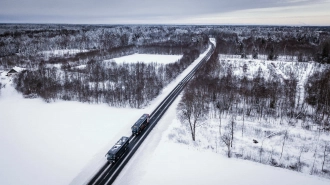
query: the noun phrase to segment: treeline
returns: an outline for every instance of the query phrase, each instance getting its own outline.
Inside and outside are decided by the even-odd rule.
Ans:
[[[242,58],[250,57],[257,58],[261,55],[266,55],[268,60],[277,60],[279,56],[287,56],[296,57],[298,61],[302,62],[307,61],[316,61],[322,63],[329,63],[330,44],[330,30],[326,27],[295,27],[275,26],[271,27],[263,26],[158,26],[136,25],[124,26],[108,25],[0,25],[0,65],[6,68],[10,68],[16,65],[27,68],[34,67],[43,60],[48,61],[42,53],[42,51],[48,51],[66,49],[78,49],[84,51],[75,56],[55,57],[49,60],[49,63],[60,62],[60,61],[75,62],[79,61],[84,62],[91,60],[109,59],[109,57],[118,57],[135,52],[146,53],[169,54],[178,54],[193,48],[198,49],[201,53],[207,46],[208,36],[221,38],[218,44],[222,45],[218,52],[222,54],[241,55]]]
[[[39,52],[61,49],[78,49],[97,50],[104,51],[109,49],[134,45],[139,46],[170,42],[175,45],[179,43],[183,45],[191,44],[192,38],[202,41],[205,37],[196,27],[164,26],[148,26],[144,25],[124,26],[112,26],[90,25],[0,25],[0,30],[4,32],[0,36],[0,57],[13,55],[17,53],[26,57],[35,55]]]
[[[165,65],[155,63],[147,64],[143,63],[127,64],[118,64],[114,62],[107,62],[92,60],[88,62],[85,68],[81,68],[71,67],[69,63],[63,64],[62,67],[63,71],[56,68],[47,68],[45,63],[40,63],[37,70],[31,70],[20,73],[14,81],[17,90],[22,93],[27,97],[39,96],[47,102],[54,101],[59,99],[93,103],[106,103],[112,106],[119,107],[125,107],[140,108],[146,105],[159,94],[163,87],[173,80],[177,76],[199,56],[199,51],[194,49],[184,53],[183,57],[178,61],[174,63]]]
[[[231,65],[227,65],[224,60],[221,62],[218,57],[219,52],[223,46],[219,43],[224,38],[218,37],[216,51],[211,57],[207,64],[200,69],[194,78],[185,89],[182,103],[192,106],[203,105],[207,104],[207,109],[212,116],[221,118],[224,115],[233,115],[242,117],[246,119],[270,120],[270,121],[295,125],[299,122],[304,128],[309,129],[311,123],[316,123],[323,129],[330,130],[330,126],[329,122],[330,118],[330,86],[329,82],[330,74],[330,70],[328,69],[322,72],[317,72],[309,78],[304,88],[305,97],[301,97],[301,92],[299,92],[297,87],[298,83],[297,75],[294,71],[290,71],[286,78],[279,75],[273,74],[266,80],[261,67],[253,78],[249,78],[245,75],[248,65],[243,65],[241,77],[235,76]]]
[[[216,36],[220,36],[219,44],[225,47],[219,48],[218,52],[222,54],[239,55],[243,58],[245,58],[250,55],[252,58],[257,59],[261,55],[266,55],[268,60],[277,60],[279,56],[292,56],[297,57],[298,62],[315,61],[322,63],[329,63],[330,55],[329,57],[330,49],[329,45],[330,39],[329,30],[322,30],[321,28],[303,27],[270,27],[272,28],[264,27],[259,27],[235,28],[230,29],[224,29],[214,30],[213,34]]]
[[[322,72],[318,72],[312,75],[308,80],[305,86],[306,92],[306,103],[314,108],[312,113],[311,115],[314,121],[320,125],[324,128],[328,130],[330,130],[330,123],[329,125],[330,119],[330,85],[329,81],[330,77],[330,69],[326,69],[326,70]]]
[[[329,120],[330,116],[330,70],[328,65],[317,64],[323,72],[317,70],[308,80],[304,88],[298,85],[297,71],[289,70],[285,77],[273,73],[268,79],[264,78],[263,70],[260,68],[253,78],[247,78],[245,73],[249,66],[243,65],[240,69],[243,75],[236,76],[230,64],[226,63],[226,60],[219,60],[218,56],[222,46],[217,43],[216,52],[211,56],[209,61],[196,73],[196,77],[187,85],[177,109],[178,119],[189,129],[192,141],[205,140],[207,144],[198,146],[207,149],[218,151],[218,141],[226,147],[226,153],[228,157],[235,157],[298,171],[310,170],[310,174],[317,174],[321,176],[329,177],[329,171],[327,165],[329,161],[329,140],[321,137],[328,135],[330,130]],[[301,137],[300,132],[289,132],[295,125],[311,131],[309,136]],[[182,143],[190,143],[183,139],[186,133],[181,130],[176,130],[178,135],[176,141]],[[197,137],[205,137],[202,139],[196,139],[196,128],[203,126],[198,133]],[[215,138],[215,147],[211,146],[214,141],[210,138]],[[301,63],[295,65],[308,66]],[[248,144],[250,139],[253,144]],[[218,120],[219,124],[213,121]],[[257,124],[250,124],[257,121]],[[246,121],[251,122],[246,125]],[[298,89],[306,89],[301,91]]]
[[[70,25],[19,25],[15,26],[11,25],[0,25],[0,30],[5,30],[0,36],[0,66],[5,69],[9,69],[15,66],[37,69],[39,63],[43,62],[51,64],[75,63],[75,65],[85,64],[90,60],[104,60],[136,53],[153,54],[182,54],[192,49],[196,49],[202,52],[208,47],[208,36],[204,33],[200,32],[197,28],[193,27],[165,26],[98,26]],[[44,51],[62,50],[64,49],[77,49],[81,51],[75,54],[60,56],[48,56]]]

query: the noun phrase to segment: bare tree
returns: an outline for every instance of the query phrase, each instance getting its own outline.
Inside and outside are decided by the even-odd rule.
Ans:
[[[281,152],[280,159],[278,160],[281,160],[283,153],[284,148],[286,140],[288,139],[288,132],[289,131],[285,130],[283,140]]]
[[[231,137],[232,139],[230,131],[226,130],[222,135],[221,137],[221,141],[226,145],[227,149],[227,155],[229,159],[231,156],[231,146],[232,142]]]
[[[310,174],[312,175],[314,172],[315,164],[317,156],[317,150],[318,152],[317,147],[316,145],[313,156],[314,157],[313,164],[311,168]]]
[[[325,173],[324,166],[325,162],[326,162],[328,155],[329,157],[330,151],[330,142],[324,142],[323,158],[322,167],[322,171],[324,171]]]
[[[259,161],[261,164],[262,159],[262,155],[264,151],[263,146],[264,139],[263,138],[261,146],[259,150]]]
[[[231,117],[230,122],[229,120],[229,124],[226,125],[224,129],[224,133],[222,134],[220,138],[222,142],[226,145],[227,149],[227,155],[229,159],[231,156],[231,149],[233,145],[234,136],[234,132],[236,124],[235,119],[234,121],[234,117]]]
[[[221,137],[221,128],[222,130],[221,125],[222,127],[221,119],[221,115],[223,111],[223,106],[222,105],[224,104],[220,103],[220,101],[216,103],[218,104],[216,105],[219,111],[219,133]]]
[[[320,140],[320,137],[321,133],[320,135],[321,130],[319,128],[318,134],[319,135],[315,137],[317,137],[317,141],[315,147],[315,148],[313,156],[314,157],[313,164],[311,168],[310,174],[312,175],[314,172],[315,165],[317,156],[318,149],[318,145]]]
[[[204,102],[203,97],[200,93],[188,90],[190,89],[188,88],[185,92],[183,96],[181,101],[178,106],[178,116],[182,123],[187,123],[189,126],[191,132],[192,140],[195,141],[196,137],[196,128],[202,125],[205,121],[209,110],[207,104]]]
[[[305,153],[309,151],[307,146],[306,145],[302,145],[300,148],[299,155],[297,163],[297,167],[298,169],[296,170],[301,171],[302,163],[301,164],[301,159],[302,153]]]
[[[232,147],[234,138],[234,132],[236,125],[235,118],[233,117],[231,117],[230,122],[230,127],[229,128],[231,136],[231,142],[230,146]]]

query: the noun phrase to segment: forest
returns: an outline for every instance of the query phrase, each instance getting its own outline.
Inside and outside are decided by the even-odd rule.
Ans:
[[[0,35],[1,41],[0,47],[2,56],[0,62],[1,66],[6,69],[16,66],[27,68],[15,78],[16,89],[26,97],[40,97],[49,102],[59,99],[66,100],[72,100],[91,103],[106,103],[111,106],[141,108],[158,95],[162,88],[170,82],[178,75],[208,47],[208,36],[196,29],[176,27],[148,26],[100,26],[52,25],[48,26],[44,25],[37,26],[22,25],[14,28],[9,28]],[[113,58],[124,56],[136,53],[153,54],[182,55],[181,59],[172,64],[144,64],[143,62],[134,64],[119,64],[112,62],[102,62]],[[60,56],[46,54],[44,51],[65,50],[71,50],[76,49],[77,53]],[[6,28],[12,25],[5,25]],[[78,66],[86,66],[81,68]]]
[[[1,24],[0,29],[0,70],[9,70],[15,66],[26,69],[13,77],[14,87],[26,98],[41,98],[49,103],[59,100],[84,102],[93,104],[104,103],[114,107],[144,108],[173,80],[209,47],[209,38],[216,38],[216,49],[208,61],[197,73],[185,88],[177,112],[179,118],[187,129],[179,128],[169,137],[181,143],[186,143],[206,140],[205,148],[218,152],[218,147],[224,147],[226,156],[241,158],[288,169],[322,176],[330,178],[330,143],[329,138],[330,122],[330,27],[251,26],[228,26],[198,25],[192,26],[162,25],[60,25]],[[183,55],[178,61],[169,64],[151,63],[116,63],[110,59],[135,53],[150,54]],[[186,131],[190,134],[186,139],[181,139]],[[64,55],[57,55],[55,51],[63,51]],[[3,85],[0,82],[0,96]],[[66,51],[76,51],[71,53]]]
[[[294,74],[287,74],[291,77],[285,80],[275,75],[269,80],[264,79],[260,70],[254,78],[238,78],[233,75],[231,66],[224,67],[217,62],[220,54],[238,56],[243,59],[262,59],[275,61],[280,57],[288,57],[302,63],[312,61],[322,64],[330,63],[330,29],[326,27],[315,27],[219,26],[126,25],[57,25],[1,24],[0,29],[0,68],[8,70],[16,65],[27,69],[15,78],[16,89],[26,97],[41,97],[47,102],[54,101],[58,99],[95,103],[106,103],[112,106],[141,108],[158,95],[161,90],[179,74],[207,48],[209,38],[216,38],[217,42],[216,51],[209,62],[213,71],[206,71],[198,78],[202,82],[209,77],[212,99],[221,99],[226,102],[215,102],[220,111],[232,109],[232,102],[243,101],[246,107],[238,112],[245,111],[249,114],[254,114],[253,110],[256,106],[260,117],[265,117],[277,114],[293,117],[304,117],[304,103],[316,107],[317,114],[314,114],[314,119],[319,121],[328,118],[328,104],[321,101],[328,102],[326,78],[328,74],[326,71],[310,76],[307,84],[313,84],[306,87],[306,100],[302,103],[300,112],[295,110],[297,80]],[[179,54],[183,56],[180,60],[172,64],[144,64],[143,62],[135,64],[117,64],[113,62],[102,62],[106,60],[135,53],[154,54]],[[57,55],[47,54],[45,51],[64,50],[75,50],[79,51],[72,54]],[[224,59],[219,63],[227,63]],[[242,68],[246,71],[247,65]]]
[[[200,143],[196,145],[219,153],[218,147],[226,148],[224,153],[229,157],[235,157],[292,170],[330,178],[330,156],[329,89],[330,91],[329,80],[330,69],[328,64],[323,61],[301,61],[298,56],[291,56],[284,62],[283,53],[281,59],[270,58],[271,51],[260,59],[253,52],[246,55],[224,51],[221,43],[225,42],[223,36],[218,35],[216,52],[212,55],[207,64],[203,66],[185,89],[177,110],[178,117],[186,129],[176,128],[169,137],[179,143],[195,145],[190,141]],[[322,52],[326,52],[321,44]],[[309,57],[313,58],[312,51]]]

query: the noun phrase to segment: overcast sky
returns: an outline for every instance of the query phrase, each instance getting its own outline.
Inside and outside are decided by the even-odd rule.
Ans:
[[[236,24],[286,25],[321,25],[330,26],[330,0],[0,0],[0,23],[62,23],[85,24]]]

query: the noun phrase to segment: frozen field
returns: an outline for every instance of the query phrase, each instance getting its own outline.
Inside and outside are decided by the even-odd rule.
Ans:
[[[165,55],[147,54],[140,54],[136,53],[136,54],[124,56],[119,58],[114,58],[110,60],[105,60],[106,62],[113,61],[114,61],[118,63],[135,63],[139,62],[144,63],[160,63],[164,64],[173,63],[179,60],[182,56],[183,55]]]

